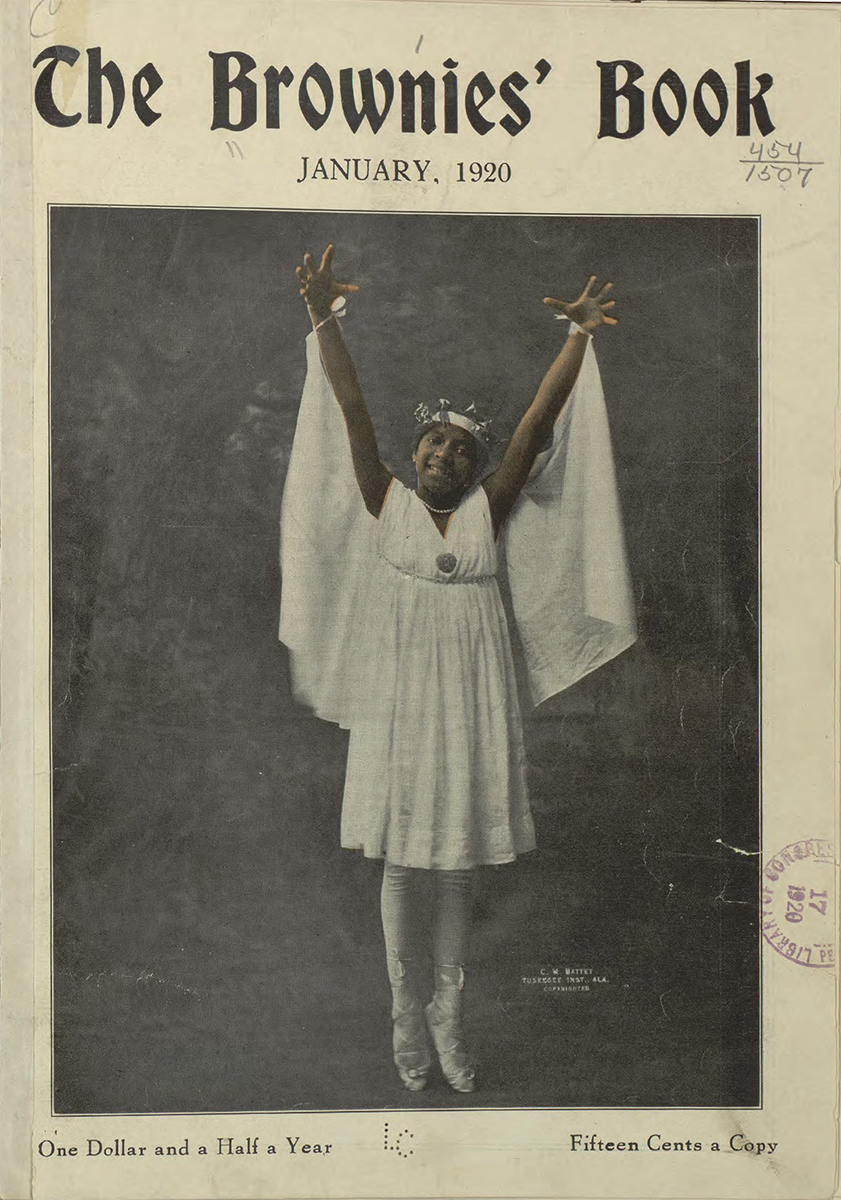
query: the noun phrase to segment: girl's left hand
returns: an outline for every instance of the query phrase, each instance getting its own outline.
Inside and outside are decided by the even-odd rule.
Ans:
[[[616,301],[606,298],[612,289],[612,283],[608,282],[594,295],[592,294],[595,287],[597,277],[593,275],[589,279],[580,297],[574,303],[548,297],[543,298],[543,304],[558,310],[588,333],[592,333],[596,329],[603,325],[616,325],[618,320],[609,314]]]
[[[335,246],[331,243],[325,250],[318,268],[311,253],[305,254],[303,267],[295,268],[300,286],[300,293],[315,317],[320,319],[330,315],[332,302],[340,297],[359,290],[358,284],[340,283],[332,277],[332,262]]]

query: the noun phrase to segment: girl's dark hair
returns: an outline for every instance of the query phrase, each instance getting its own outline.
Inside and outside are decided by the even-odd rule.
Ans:
[[[471,444],[475,447],[474,470],[474,481],[482,478],[487,471],[490,464],[490,454],[488,448],[482,441],[471,434]],[[416,431],[413,442],[412,449],[413,455],[417,450],[419,445],[424,436],[442,426],[441,422],[433,421],[419,427]]]

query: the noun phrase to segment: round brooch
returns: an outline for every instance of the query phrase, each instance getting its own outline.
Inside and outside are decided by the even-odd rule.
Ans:
[[[436,560],[436,564],[441,571],[446,574],[450,574],[455,570],[457,563],[456,557],[450,553],[439,554]]]

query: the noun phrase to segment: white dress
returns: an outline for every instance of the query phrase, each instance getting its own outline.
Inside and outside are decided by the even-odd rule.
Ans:
[[[417,496],[393,480],[377,525],[378,560],[373,575],[368,622],[359,644],[368,667],[366,713],[352,726],[342,816],[341,845],[409,867],[455,869],[506,862],[536,845],[526,786],[522,726],[508,629],[497,583],[497,554],[486,493],[480,485],[471,491],[451,517],[444,537]]]
[[[635,638],[634,616],[607,418],[599,375],[591,346],[547,451],[541,454],[495,544],[485,492],[478,486],[465,497],[442,536],[417,496],[394,480],[378,520],[365,510],[354,474],[345,424],[322,364],[315,332],[307,338],[308,370],[285,484],[281,520],[281,639],[289,648],[293,691],[301,703],[351,731],[342,825],[342,844],[409,866],[448,869],[508,861],[535,845],[525,780],[522,730],[509,635],[495,576],[505,574],[530,698],[537,705],[623,651]]]

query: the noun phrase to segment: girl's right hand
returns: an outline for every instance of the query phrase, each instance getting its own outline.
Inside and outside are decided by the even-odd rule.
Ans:
[[[307,252],[304,257],[303,267],[295,268],[300,285],[300,294],[305,300],[315,321],[322,320],[330,315],[332,303],[338,298],[359,291],[359,286],[351,283],[340,283],[333,278],[331,265],[335,247],[332,243],[325,250],[318,268],[311,253]]]

